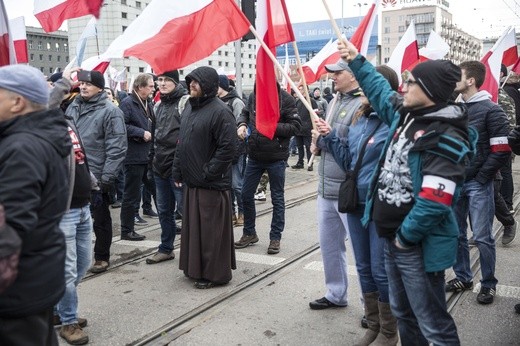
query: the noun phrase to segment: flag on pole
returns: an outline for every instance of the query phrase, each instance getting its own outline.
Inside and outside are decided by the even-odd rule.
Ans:
[[[516,41],[516,31],[514,27],[511,27],[510,31],[507,33],[502,42],[504,52],[503,53],[502,62],[507,68],[515,64],[519,57],[518,52]]]
[[[9,22],[9,26],[12,37],[15,53],[17,63],[29,63],[28,52],[26,30],[25,21],[23,16],[12,19]]]
[[[484,56],[480,61],[486,66],[486,74],[484,82],[479,90],[487,90],[491,95],[492,102],[498,102],[498,93],[499,87],[501,66],[505,52],[507,51],[511,52],[510,47],[511,42],[510,37],[511,32],[515,33],[513,28],[509,26],[499,38],[491,49]]]
[[[336,63],[339,58],[339,53],[337,49],[338,40],[333,41],[332,39],[310,60],[302,66],[304,72],[305,80],[310,84],[316,82],[323,74],[327,73],[324,66],[328,64]],[[367,54],[370,38],[372,34],[374,23],[377,16],[378,8],[380,0],[375,0],[353,35],[350,40],[358,49],[360,53],[366,56]]]
[[[270,139],[274,137],[275,131],[280,117],[279,100],[279,95],[274,64],[262,47],[260,45],[257,50],[256,71],[256,127],[259,132]],[[284,0],[257,0],[257,6],[256,29],[260,38],[264,41],[274,55],[276,56],[275,47],[285,43],[294,41],[294,35]]]
[[[77,64],[81,66],[83,59],[87,41],[89,37],[97,37],[97,29],[96,25],[97,21],[95,17],[92,17],[85,27],[79,39],[77,44],[76,49]]]
[[[16,64],[16,57],[13,43],[11,33],[10,35],[9,23],[5,8],[3,0],[0,4],[0,66]]]
[[[432,30],[430,33],[427,43],[425,47],[419,49],[419,55],[421,61],[443,59],[449,51],[450,47],[442,38],[439,34]]]
[[[52,32],[58,30],[59,28],[65,20],[84,16],[90,14],[94,15],[97,18],[99,18],[100,10],[104,0],[34,0],[34,14],[46,32]]]
[[[413,21],[412,21],[409,26],[405,33],[393,51],[391,56],[387,64],[390,67],[397,73],[400,83],[402,79],[401,75],[404,71],[408,70],[413,66],[419,61],[419,56],[417,38],[416,40],[415,25]]]
[[[372,4],[367,13],[361,22],[353,35],[350,39],[350,42],[355,45],[358,50],[362,55],[366,56],[367,54],[369,43],[373,28],[375,20],[377,16],[380,0],[374,0],[373,4]]]
[[[160,73],[170,70],[181,68],[208,56],[216,49],[224,44],[240,38],[248,32],[250,23],[236,4],[234,0],[193,0],[187,1],[153,0],[144,10],[128,27],[123,34],[111,43],[104,55],[111,58],[120,58],[132,56],[149,63],[155,72]]]

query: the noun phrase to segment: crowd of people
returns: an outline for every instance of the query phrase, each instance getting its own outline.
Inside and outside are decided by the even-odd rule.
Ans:
[[[397,74],[386,66],[373,67],[349,41],[339,45],[340,61],[325,66],[334,81],[335,90],[301,87],[315,115],[301,101],[278,86],[280,116],[272,139],[257,131],[256,90],[244,101],[228,78],[203,65],[187,74],[184,85],[177,70],[138,75],[124,98],[107,86],[101,72],[72,69],[45,79],[39,70],[23,65],[0,67],[0,345],[58,345],[54,326],[60,326],[59,335],[70,344],[88,344],[87,320],[78,316],[78,285],[86,272],[99,273],[109,270],[113,227],[110,208],[120,208],[121,241],[144,241],[135,226],[146,222],[139,215],[141,201],[145,216],[158,217],[162,237],[156,253],[145,260],[151,265],[174,259],[174,238],[181,234],[179,267],[198,290],[230,283],[236,264],[235,249],[244,249],[258,242],[255,201],[268,184],[273,208],[267,255],[279,254],[285,223],[285,178],[293,138],[299,157],[292,169],[313,171],[312,155],[318,157],[318,193],[316,213],[326,289],[324,296],[308,303],[312,311],[348,306],[347,238],[351,243],[361,288],[367,332],[355,345],[438,345],[460,345],[456,324],[447,311],[445,293],[473,289],[473,275],[469,261],[469,246],[476,246],[480,252],[481,288],[476,300],[481,304],[493,303],[498,281],[495,275],[496,247],[492,229],[494,215],[504,225],[503,246],[512,243],[516,234],[512,196],[511,151],[520,152],[520,128],[515,128],[520,110],[520,93],[515,79],[500,90],[499,104],[491,102],[489,93],[479,90],[485,80],[485,65],[475,60],[457,65],[447,60],[431,60],[416,65],[400,84]],[[343,213],[339,205],[346,177],[353,177],[358,201],[354,209]],[[456,277],[445,283],[445,270],[453,267]],[[232,227],[243,227],[242,237],[235,241]],[[468,219],[473,237],[467,239]],[[183,217],[180,230],[176,218]]]

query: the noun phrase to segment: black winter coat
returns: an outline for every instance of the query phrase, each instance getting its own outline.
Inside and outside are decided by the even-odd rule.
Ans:
[[[67,172],[67,157],[71,152],[71,142],[63,112],[59,108],[27,114],[0,123],[0,204],[4,204],[7,224],[15,230],[23,242],[18,267],[18,275],[14,283],[0,295],[0,317],[15,317],[26,316],[41,312],[54,306],[63,294],[65,286],[64,278],[65,248],[64,236],[59,227],[59,223],[67,207],[69,180]]]
[[[301,128],[301,122],[297,112],[294,98],[282,89],[278,87],[279,92],[280,116],[274,136],[272,140],[258,132],[256,128],[256,100],[254,91],[250,96],[241,116],[237,122],[238,126],[245,123],[249,128],[250,134],[247,140],[249,157],[260,162],[273,162],[283,160],[287,160],[289,156],[289,146],[290,138],[298,133]]]
[[[147,102],[148,114],[146,113],[137,96],[133,91],[129,96],[124,99],[119,106],[124,115],[128,140],[128,147],[124,164],[148,164],[148,156],[151,145],[151,141],[145,142],[143,138],[145,130],[151,132],[151,122],[154,116],[153,107],[152,102]]]
[[[482,184],[484,184],[493,179],[498,170],[506,163],[510,156],[511,152],[507,142],[507,137],[509,133],[509,123],[505,114],[499,105],[491,101],[487,95],[480,92],[470,98],[466,104],[468,111],[469,121],[469,125],[477,130],[478,134],[478,138],[475,157],[472,162],[466,170],[466,181],[474,179]],[[502,142],[506,145],[490,145],[490,142]]]
[[[199,82],[204,95],[196,98],[191,96],[182,115],[178,142],[172,172],[175,182],[183,182],[189,187],[216,190],[231,190],[231,165],[235,150],[236,129],[235,120],[229,107],[217,97],[218,83],[218,75],[214,69],[207,67],[200,67],[191,72],[186,78],[187,85],[193,79]]]
[[[300,136],[311,136],[311,131],[313,128],[310,113],[301,100],[297,99],[296,102],[297,109],[301,122],[301,128],[297,135]],[[318,108],[317,102],[313,99],[311,99],[311,106],[314,110]]]

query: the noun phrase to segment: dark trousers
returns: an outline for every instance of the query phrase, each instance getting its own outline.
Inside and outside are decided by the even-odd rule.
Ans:
[[[16,346],[20,345],[35,346],[57,346],[58,342],[56,333],[54,329],[53,320],[53,307],[51,307],[40,313],[28,316],[14,318],[0,317],[0,345],[5,346]]]
[[[494,180],[494,190],[495,212],[495,216],[500,223],[505,226],[511,226],[515,224],[515,219],[505,201],[500,192],[501,190],[501,186],[502,180]]]
[[[94,220],[93,227],[96,237],[94,249],[94,257],[96,261],[109,261],[110,255],[110,249],[112,241],[112,221],[109,207],[110,197],[106,194],[102,194],[102,198],[99,203],[95,203],[91,204],[91,212]]]
[[[311,157],[310,147],[312,138],[311,136],[296,136],[296,142],[298,149],[298,156],[299,156],[297,164],[304,164],[304,147],[307,158],[308,163]]]
[[[121,210],[121,233],[129,233],[134,231],[134,222],[136,207],[139,206],[141,198],[141,187],[144,183],[155,198],[155,186],[147,177],[147,164],[124,165],[125,179],[125,185]]]
[[[501,194],[509,210],[513,210],[513,201],[514,187],[512,173],[512,154],[508,161],[500,170],[503,179],[502,184],[500,191]]]

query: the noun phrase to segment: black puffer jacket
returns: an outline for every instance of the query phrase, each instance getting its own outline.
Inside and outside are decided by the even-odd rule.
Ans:
[[[153,162],[153,171],[160,176],[165,179],[171,176],[171,171],[176,148],[178,139],[181,119],[179,108],[179,102],[183,96],[187,95],[187,91],[182,85],[178,84],[174,90],[170,94],[161,95],[161,101],[156,111],[154,129]]]
[[[22,248],[19,260],[18,275],[14,283],[0,295],[0,317],[20,317],[42,312],[56,304],[63,294],[65,286],[64,277],[65,251],[65,242],[63,234],[59,227],[59,223],[67,207],[69,184],[67,169],[67,157],[71,152],[72,147],[65,120],[61,108],[27,114],[0,123],[0,204],[4,204],[7,224],[15,230],[22,241]]]
[[[502,109],[496,104],[491,101],[488,93],[484,91],[480,91],[468,99],[466,103],[469,119],[469,125],[477,130],[478,134],[477,149],[476,155],[469,167],[466,170],[466,181],[474,179],[482,184],[486,183],[494,178],[497,172],[507,161],[511,154],[511,151],[508,145],[507,138],[509,131],[509,124],[506,116]]]
[[[283,160],[287,160],[289,156],[289,146],[290,138],[298,133],[301,128],[301,121],[298,115],[294,98],[278,86],[280,105],[280,118],[278,122],[274,136],[272,140],[258,132],[256,128],[256,101],[255,92],[251,93],[241,116],[237,122],[238,126],[244,124],[249,127],[250,135],[248,138],[248,145],[249,157],[260,162],[273,162]]]
[[[176,182],[183,182],[189,187],[195,187],[214,190],[231,190],[231,165],[235,150],[236,129],[235,120],[229,107],[217,97],[218,83],[218,75],[215,70],[209,67],[199,67],[186,76],[187,86],[194,80],[198,82],[203,92],[203,97],[190,97],[182,116],[178,142],[172,170],[173,177]]]
[[[299,98],[296,103],[298,114],[301,120],[301,128],[297,135],[300,136],[311,136],[311,131],[313,128],[312,121],[310,113],[303,103]],[[311,99],[311,106],[314,110],[318,108],[317,102],[313,99]]]

